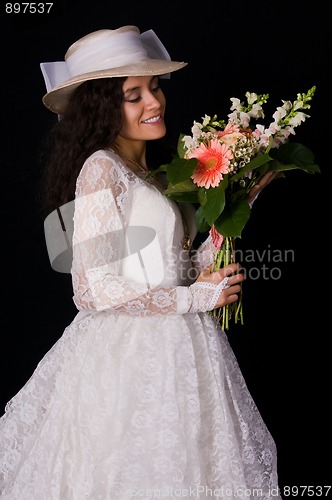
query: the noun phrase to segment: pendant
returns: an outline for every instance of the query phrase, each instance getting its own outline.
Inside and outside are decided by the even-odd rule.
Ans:
[[[181,245],[183,250],[189,252],[191,245],[191,239],[189,235],[187,234],[185,234],[182,240]]]

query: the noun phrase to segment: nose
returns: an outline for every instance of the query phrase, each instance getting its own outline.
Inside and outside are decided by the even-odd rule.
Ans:
[[[150,92],[149,92],[146,97],[145,102],[145,106],[149,109],[159,108],[160,106],[160,101],[156,95],[154,93]]]

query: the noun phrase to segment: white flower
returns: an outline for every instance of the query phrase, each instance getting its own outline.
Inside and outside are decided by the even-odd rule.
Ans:
[[[187,135],[182,137],[182,140],[184,143],[185,148],[189,151],[188,152],[195,148],[195,144],[193,138],[191,136]]]
[[[252,104],[257,101],[257,94],[255,93],[246,92],[245,96],[246,96],[248,104]]]
[[[191,128],[193,138],[195,142],[200,136],[201,136],[202,132],[203,125],[201,123],[194,121],[194,123],[192,129]]]
[[[232,111],[234,110],[239,111],[241,107],[241,101],[237,98],[232,98],[230,99],[232,103],[232,104],[230,108],[231,112]]]
[[[275,135],[276,134],[281,130],[281,126],[277,123],[279,122],[274,122],[270,124],[267,130],[269,131],[271,135]]]
[[[282,100],[283,104],[282,108],[283,108],[288,112],[292,109],[293,105],[291,102],[292,101],[288,101]]]
[[[247,129],[249,127],[250,121],[250,113],[240,112],[240,124],[243,129]]]
[[[283,107],[278,107],[274,114],[272,116],[276,122],[278,122],[283,119],[286,115],[287,113],[285,108]]]
[[[296,115],[289,120],[289,125],[295,127],[301,124],[301,122],[304,122],[306,118],[307,118],[310,116],[302,112],[297,112]]]
[[[258,104],[254,104],[251,111],[249,113],[251,117],[256,119],[260,118],[264,118],[264,114],[262,106]]]
[[[205,115],[203,119],[203,124],[202,122],[203,127],[207,126],[210,122],[211,121],[211,117],[206,114]],[[196,123],[195,121],[194,123]]]

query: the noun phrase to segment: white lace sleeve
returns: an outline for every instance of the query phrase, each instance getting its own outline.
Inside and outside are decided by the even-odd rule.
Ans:
[[[204,242],[200,245],[198,249],[193,251],[191,259],[195,268],[198,273],[210,266],[213,262],[215,253],[217,250],[213,242],[211,235],[209,235]]]
[[[103,152],[93,154],[85,163],[77,180],[75,203],[73,245],[73,259],[72,274],[74,294],[73,300],[78,309],[86,309],[101,310],[112,309],[118,312],[134,315],[173,314],[182,314],[187,312],[192,302],[192,295],[188,287],[181,286],[170,288],[152,288],[139,278],[135,281],[126,279],[122,274],[123,258],[126,254],[126,230],[125,211],[130,209],[130,198],[128,194],[129,186],[137,180],[133,173],[124,172],[117,162]]]

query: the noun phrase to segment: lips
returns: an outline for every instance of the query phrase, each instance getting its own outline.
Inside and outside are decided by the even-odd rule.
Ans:
[[[142,122],[148,124],[157,122],[158,121],[161,119],[161,115],[157,115],[157,116],[150,118]]]

